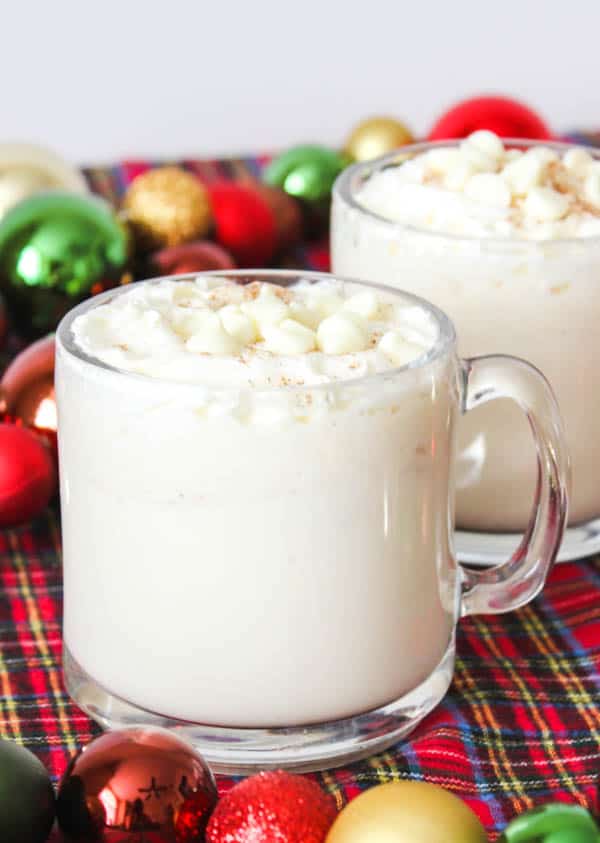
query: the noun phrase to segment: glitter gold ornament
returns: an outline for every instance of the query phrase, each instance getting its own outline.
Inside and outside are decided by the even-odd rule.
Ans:
[[[149,727],[133,727],[103,734],[91,742],[72,760],[61,782],[57,802],[58,824],[68,840],[74,843],[143,843],[203,843],[207,821],[217,801],[217,791],[212,773],[195,749],[168,730]]]
[[[464,802],[439,786],[424,782],[402,781],[377,786],[364,792],[346,806],[335,821],[326,839],[326,843],[411,843],[487,843],[487,837],[480,821]]]
[[[209,230],[212,219],[210,204],[207,192],[195,176],[176,166],[164,166],[146,172],[135,178],[125,194],[123,206],[137,242],[143,250],[148,250],[177,245],[203,238]]]
[[[408,128],[401,122],[391,117],[373,117],[363,121],[354,128],[344,145],[344,152],[355,161],[366,161],[379,157],[400,147],[414,142],[414,137]]]

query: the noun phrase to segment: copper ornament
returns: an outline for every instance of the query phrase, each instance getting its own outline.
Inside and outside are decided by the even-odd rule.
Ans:
[[[201,756],[188,744],[171,732],[153,727],[134,727],[106,733],[95,739],[72,760],[61,782],[57,802],[58,823],[66,838],[74,843],[202,843],[207,823],[217,801],[217,792],[213,775]]]
[[[5,421],[22,425],[33,429],[44,436],[55,449],[56,444],[57,416],[54,383],[54,366],[55,344],[54,335],[50,335],[35,342],[19,354],[7,368],[0,382],[0,418]]]

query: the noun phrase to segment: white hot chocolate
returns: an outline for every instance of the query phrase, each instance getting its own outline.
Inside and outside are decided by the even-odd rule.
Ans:
[[[365,286],[332,281],[300,282],[288,287],[256,282],[245,286],[204,276],[194,281],[144,282],[87,307],[58,334],[56,384],[58,402],[65,579],[65,644],[75,661],[105,689],[139,707],[174,718],[213,725],[271,727],[321,722],[352,715],[396,700],[430,675],[450,645],[457,608],[457,578],[450,548],[452,442],[457,389],[456,359],[439,351],[439,324],[429,311],[411,299]]]
[[[600,407],[600,378],[596,334],[600,313],[600,159],[578,147],[505,144],[491,132],[479,131],[456,145],[429,145],[382,163],[365,165],[360,173],[342,175],[334,194],[332,221],[332,259],[334,272],[399,287],[425,297],[446,312],[456,325],[460,355],[466,357],[496,353],[516,355],[533,363],[547,376],[556,394],[565,423],[573,470],[570,523],[577,523],[600,515],[600,440],[595,429]],[[457,525],[478,530],[520,530],[527,525],[536,482],[536,455],[528,425],[516,407],[504,402],[480,408],[460,420],[457,474]]]

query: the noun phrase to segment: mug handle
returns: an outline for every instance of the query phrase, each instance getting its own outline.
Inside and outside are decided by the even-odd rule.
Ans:
[[[463,388],[462,393],[462,413],[498,398],[509,398],[516,402],[526,414],[534,437],[537,453],[537,486],[529,525],[519,546],[510,559],[489,569],[477,570],[462,567],[462,616],[483,613],[501,613],[516,609],[526,604],[540,592],[555,561],[566,525],[570,484],[570,464],[562,421],[554,394],[544,375],[532,365],[518,358],[502,355],[491,355],[462,361]]]

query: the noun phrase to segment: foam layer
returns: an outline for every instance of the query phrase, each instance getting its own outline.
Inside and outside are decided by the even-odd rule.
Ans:
[[[368,210],[393,221],[448,234],[473,237],[512,237],[541,240],[600,236],[600,163],[582,148],[571,148],[562,155],[549,147],[534,146],[524,151],[505,148],[499,137],[489,131],[477,131],[455,147],[437,147],[418,155],[399,166],[386,168],[375,173],[356,194],[357,201]]]
[[[402,366],[425,354],[435,342],[438,329],[432,317],[419,306],[411,306],[364,287],[330,280],[313,283],[303,280],[288,288],[262,282],[243,285],[204,276],[190,282],[168,280],[136,284],[107,303],[94,308],[74,320],[72,328],[76,344],[86,354],[119,369],[156,378],[221,387],[292,387],[352,379]]]

